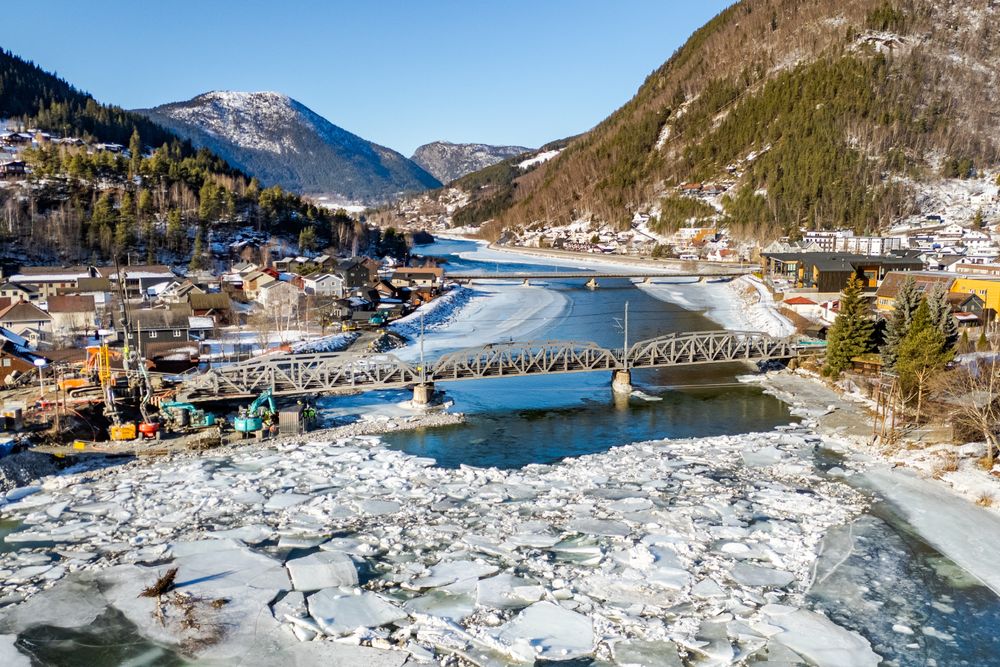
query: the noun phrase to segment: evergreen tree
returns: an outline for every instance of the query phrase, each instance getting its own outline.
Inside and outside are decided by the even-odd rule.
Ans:
[[[938,283],[931,292],[926,299],[931,323],[945,336],[947,348],[953,348],[958,339],[958,327],[951,306],[947,300],[947,291],[943,283]]]
[[[867,308],[862,296],[862,282],[855,277],[851,277],[841,295],[839,313],[829,332],[825,365],[824,370],[827,374],[836,376],[851,366],[851,359],[871,351],[874,324],[868,316]]]
[[[986,352],[991,350],[991,346],[985,332],[985,328],[983,328],[977,341],[976,350],[980,352]]]
[[[885,341],[880,351],[885,369],[890,370],[894,369],[899,345],[908,332],[913,315],[920,303],[921,297],[912,276],[906,275],[901,283],[895,301],[894,309],[887,323],[885,334]]]
[[[190,271],[195,271],[204,269],[209,265],[203,249],[202,238],[202,228],[198,227],[194,239],[192,251],[192,256],[189,265]]]
[[[902,391],[911,399],[916,397],[916,420],[920,420],[924,396],[929,382],[933,376],[942,371],[955,354],[948,344],[945,336],[934,321],[926,298],[914,314],[909,331],[899,347],[896,366]]]
[[[142,145],[138,129],[133,129],[129,144],[130,157],[129,170],[129,176],[133,178],[139,174],[142,162]]]
[[[963,327],[957,347],[957,352],[960,354],[966,354],[973,351],[973,347],[969,338],[967,329]]]
[[[168,213],[167,218],[167,244],[170,249],[175,252],[182,252],[186,236],[179,209],[171,209]]]
[[[300,232],[298,244],[301,252],[307,252],[315,250],[316,244],[316,233],[314,227],[304,227]]]

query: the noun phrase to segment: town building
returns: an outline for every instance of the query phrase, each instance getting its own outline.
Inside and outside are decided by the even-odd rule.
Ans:
[[[929,293],[938,286],[946,292],[950,291],[956,278],[954,275],[940,272],[920,271],[894,272],[888,274],[876,290],[875,299],[876,311],[883,316],[892,312],[895,308],[895,304],[898,293],[904,281],[908,278],[912,279],[918,292],[925,294]]]

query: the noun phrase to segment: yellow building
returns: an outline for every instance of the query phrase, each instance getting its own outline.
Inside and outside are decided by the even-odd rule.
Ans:
[[[956,276],[954,283],[951,285],[950,292],[956,293],[975,294],[983,300],[987,317],[990,321],[994,321],[998,312],[1000,312],[1000,276],[994,276],[961,274]]]

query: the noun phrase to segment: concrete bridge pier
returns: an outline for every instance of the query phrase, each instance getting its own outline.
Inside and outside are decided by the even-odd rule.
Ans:
[[[612,391],[616,394],[620,394],[627,395],[634,391],[631,383],[631,371],[627,369],[614,370],[612,381]]]
[[[435,391],[433,382],[425,382],[418,384],[414,387],[412,403],[415,407],[428,407],[432,402],[434,397]]]
[[[596,278],[592,278],[584,285],[589,289],[597,289],[599,285],[596,279]]]

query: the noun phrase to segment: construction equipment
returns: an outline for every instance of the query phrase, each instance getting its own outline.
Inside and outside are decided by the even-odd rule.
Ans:
[[[234,422],[234,428],[237,432],[244,433],[256,432],[262,430],[267,423],[268,427],[277,411],[270,389],[266,389],[246,408],[241,408]]]
[[[174,429],[198,429],[210,427],[216,425],[216,417],[213,413],[202,410],[190,403],[171,401],[160,404],[161,415],[166,419],[167,425]]]
[[[114,264],[117,280],[117,288],[119,300],[119,313],[124,335],[124,344],[122,352],[122,361],[130,392],[138,398],[138,405],[142,420],[137,431],[146,439],[154,439],[159,431],[159,424],[148,409],[153,396],[153,387],[140,348],[132,349],[129,343],[133,330],[131,318],[129,311],[126,284],[126,277],[115,256]],[[117,422],[113,422],[112,431],[112,440],[115,440],[114,433]],[[136,332],[136,340],[138,344],[141,332]],[[138,436],[132,428],[133,438]],[[128,433],[129,429],[125,428],[123,432]]]

